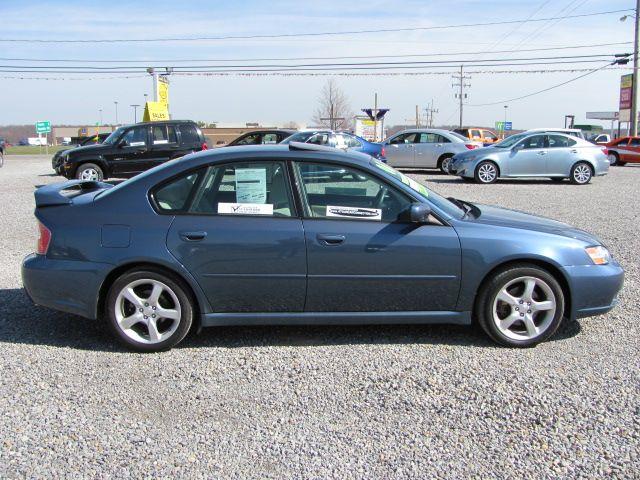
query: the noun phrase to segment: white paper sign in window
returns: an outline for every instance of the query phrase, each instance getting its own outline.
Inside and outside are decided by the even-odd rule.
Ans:
[[[370,220],[382,220],[382,210],[380,209],[359,207],[335,206],[326,206],[326,217],[335,217]]]
[[[235,171],[236,195],[236,200],[238,204],[264,204],[267,199],[266,168],[237,168]]]
[[[238,203],[218,203],[218,214],[254,215],[273,215],[273,204]]]

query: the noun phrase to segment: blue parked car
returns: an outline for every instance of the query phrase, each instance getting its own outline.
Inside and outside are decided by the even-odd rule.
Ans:
[[[22,269],[24,288],[34,303],[92,319],[104,319],[117,338],[136,351],[160,351],[177,345],[193,327],[224,325],[291,324],[445,323],[468,324],[477,321],[492,339],[506,346],[528,347],[550,338],[564,319],[603,314],[613,308],[623,281],[623,270],[595,236],[560,222],[510,210],[444,198],[371,156],[294,142],[288,145],[242,147],[204,151],[160,165],[116,186],[93,181],[72,181],[43,187],[35,191],[36,215],[40,232],[37,252],[25,258]],[[332,173],[345,171],[339,179]]]
[[[353,151],[367,154],[374,158],[385,161],[385,149],[383,145],[379,143],[370,142],[360,137],[350,133],[344,132],[334,132],[330,130],[309,130],[295,133],[281,142],[280,144],[288,144],[292,142],[298,142],[319,145],[328,146],[341,149],[347,151]]]

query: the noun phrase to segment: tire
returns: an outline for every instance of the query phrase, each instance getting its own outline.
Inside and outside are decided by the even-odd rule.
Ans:
[[[84,163],[79,166],[76,171],[76,178],[80,180],[84,180],[101,181],[104,179],[104,174],[102,169],[98,165],[91,163]]]
[[[547,271],[537,266],[525,263],[511,265],[500,270],[482,286],[478,295],[474,312],[479,324],[492,340],[504,346],[523,348],[534,346],[550,338],[560,326],[564,315],[565,301],[563,290],[557,280]],[[532,288],[532,294],[527,293]]]
[[[619,155],[615,152],[610,152],[608,155],[609,162],[611,166],[616,166],[620,164],[620,162]]]
[[[486,184],[490,184],[496,182],[499,176],[499,172],[498,168],[496,164],[490,161],[481,161],[476,168],[475,172],[474,177],[476,183]]]
[[[589,183],[593,175],[593,170],[590,164],[586,162],[578,162],[571,168],[570,175],[570,180],[572,184],[577,185],[585,185]]]
[[[110,329],[117,339],[128,348],[141,352],[155,352],[167,350],[181,342],[188,333],[194,320],[194,302],[188,288],[183,281],[172,275],[150,269],[128,271],[116,279],[110,288],[105,303],[105,315]]]
[[[449,173],[448,169],[451,162],[452,156],[453,155],[446,155],[441,158],[438,162],[438,167],[442,173],[446,174],[450,174]]]

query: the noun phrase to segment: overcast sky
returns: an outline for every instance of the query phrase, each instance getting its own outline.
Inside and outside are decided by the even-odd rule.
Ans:
[[[435,26],[525,19],[534,14],[532,19],[631,8],[631,0],[552,0],[382,1],[377,0],[304,2],[296,1],[124,1],[0,1],[1,39],[111,39],[276,34]],[[176,59],[230,59],[331,56],[390,55],[478,52],[488,53],[456,57],[480,59],[567,55],[611,54],[631,51],[631,44],[585,49],[513,53],[491,53],[499,50],[524,49],[633,41],[633,21],[620,22],[621,13],[554,22],[530,22],[521,24],[354,35],[164,43],[56,44],[0,42],[0,58],[111,60],[166,60],[168,65]],[[295,121],[303,125],[310,123],[325,77],[225,77],[173,76],[170,95],[172,117],[226,123],[259,122],[266,125]],[[22,80],[5,78],[21,74],[0,73],[0,124],[32,123],[38,120],[50,120],[55,124],[92,124],[99,121],[99,109],[103,108],[103,122],[115,122],[114,100],[119,102],[119,122],[133,122],[133,109],[128,105],[144,103],[144,93],[152,94],[151,78],[141,75],[126,79],[104,79],[104,74],[86,75],[66,74],[74,80]],[[388,124],[402,123],[415,117],[415,104],[425,107],[432,99],[437,109],[436,123],[458,123],[457,105],[450,75],[379,77],[337,77],[337,81],[350,100],[354,111],[373,106],[373,94],[377,91],[380,106],[390,108]],[[584,122],[585,111],[617,110],[620,75],[626,71],[601,71],[567,86],[529,98],[509,103],[508,116],[516,128],[562,126],[565,114],[575,114],[577,122]],[[471,80],[468,104],[487,103],[517,97],[575,77],[581,73],[566,72],[549,74],[475,74]],[[492,125],[504,117],[503,103],[486,107],[465,106],[464,124]],[[2,65],[26,65],[34,63],[1,60]],[[576,68],[594,68],[601,65],[586,63]],[[36,73],[23,76],[42,77],[46,74]],[[571,68],[569,64],[547,68]]]

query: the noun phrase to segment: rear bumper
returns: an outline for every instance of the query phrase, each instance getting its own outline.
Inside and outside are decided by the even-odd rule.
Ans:
[[[570,315],[572,319],[598,315],[606,313],[618,304],[617,296],[623,285],[624,277],[624,271],[616,262],[608,265],[598,265],[566,266],[562,268],[569,283],[572,294]]]
[[[100,288],[108,272],[112,269],[114,265],[98,263],[49,259],[45,256],[32,254],[23,259],[22,270],[22,281],[27,294],[35,304],[61,311],[74,314],[93,319],[97,317],[97,302]]]

